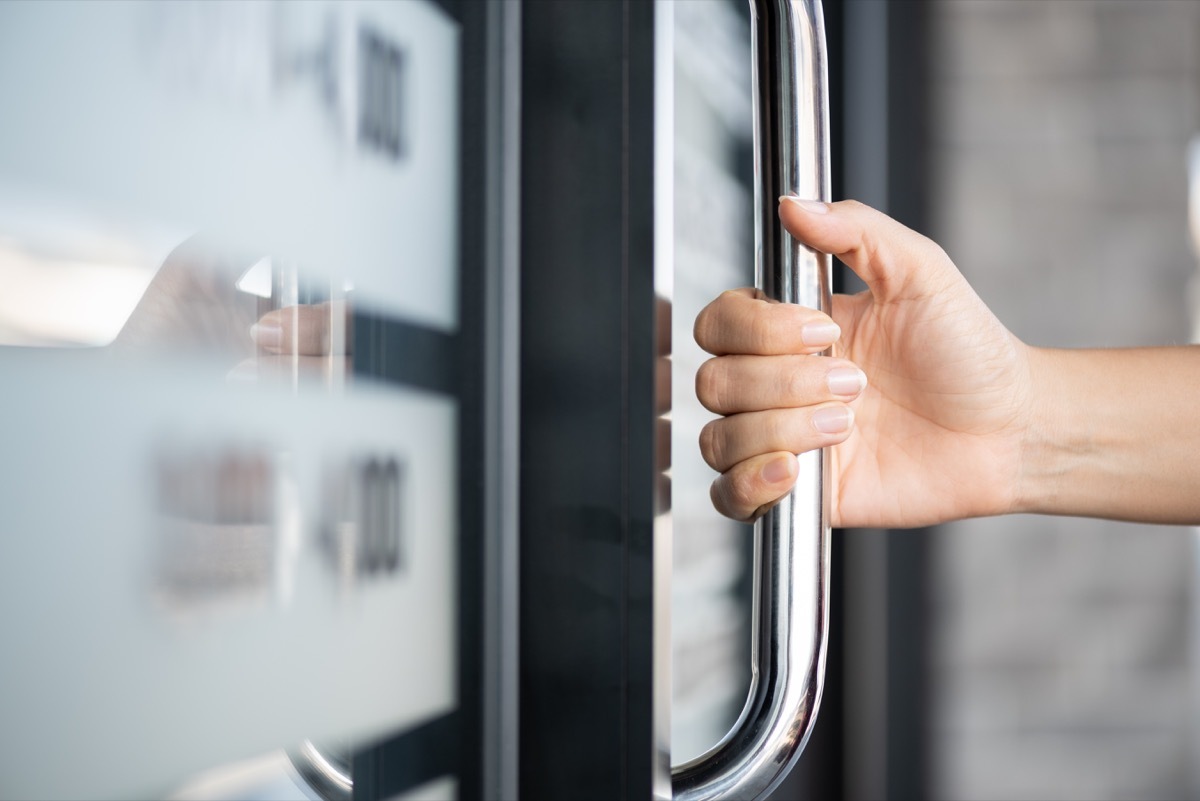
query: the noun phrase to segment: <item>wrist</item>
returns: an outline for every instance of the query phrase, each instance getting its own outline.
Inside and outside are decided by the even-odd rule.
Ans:
[[[1200,382],[1200,352],[1191,348],[1157,348],[1105,350],[1056,350],[1030,348],[1030,399],[1012,511],[1155,522],[1193,523],[1200,520],[1200,460],[1195,459],[1199,442],[1192,399]]]
[[[1012,512],[1054,514],[1063,506],[1065,485],[1074,468],[1073,463],[1084,458],[1093,444],[1086,430],[1089,422],[1086,415],[1071,414],[1068,408],[1070,393],[1063,388],[1069,368],[1066,352],[1043,348],[1028,347],[1030,393],[1019,455],[1019,463]]]

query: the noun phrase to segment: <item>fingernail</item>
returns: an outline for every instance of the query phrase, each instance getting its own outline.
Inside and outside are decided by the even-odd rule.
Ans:
[[[815,214],[826,214],[828,211],[828,204],[817,200],[802,199],[792,195],[785,195],[780,197],[780,201],[787,201],[795,205],[805,211]]]
[[[282,330],[281,326],[269,323],[258,323],[251,326],[250,333],[251,337],[258,346],[268,350],[277,351],[282,347]]]
[[[801,330],[801,338],[806,346],[819,346],[823,347],[831,345],[838,340],[841,332],[839,326],[831,322],[806,323]]]
[[[781,457],[769,461],[763,468],[761,472],[762,478],[768,483],[773,484],[782,482],[792,477],[793,467],[794,460],[785,457]]]
[[[845,432],[850,428],[853,418],[853,413],[848,407],[842,406],[828,407],[817,410],[813,415],[812,422],[815,428],[820,432],[826,434],[836,434]]]
[[[836,367],[827,374],[827,382],[830,392],[835,395],[852,397],[856,396],[866,387],[867,381],[866,375],[859,369],[855,367]]]

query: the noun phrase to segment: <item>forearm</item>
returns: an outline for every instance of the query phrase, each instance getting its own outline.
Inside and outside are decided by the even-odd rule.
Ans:
[[[1016,511],[1085,516],[1164,523],[1200,523],[1200,346],[1111,350],[1066,350],[1030,349],[1030,369],[1034,393],[1027,437],[1023,449]]]

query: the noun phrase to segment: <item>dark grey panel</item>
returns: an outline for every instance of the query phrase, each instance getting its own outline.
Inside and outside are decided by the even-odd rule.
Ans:
[[[652,266],[653,4],[641,2],[583,2],[527,3],[523,11],[521,382],[521,796],[529,798],[649,798],[651,794],[651,699],[652,675],[651,574],[654,460],[654,304]]]

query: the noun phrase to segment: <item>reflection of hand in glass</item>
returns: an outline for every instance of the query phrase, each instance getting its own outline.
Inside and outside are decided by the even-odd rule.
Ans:
[[[294,380],[315,378],[327,382],[344,375],[348,367],[349,342],[348,305],[342,300],[311,304],[299,304],[263,311],[264,305],[273,303],[239,288],[249,260],[197,235],[181,243],[165,260],[113,344],[113,352],[125,354],[159,352],[175,357],[188,353],[236,366],[226,375],[233,380],[285,379]],[[279,286],[268,283],[263,287],[279,305]]]
[[[349,353],[349,321],[347,305],[341,301],[309,305],[300,305],[272,310],[262,315],[256,324],[251,327],[251,336],[258,347],[264,352],[274,354],[295,354],[303,356],[318,356]]]
[[[326,381],[345,376],[350,366],[350,307],[342,300],[309,305],[298,305],[267,311],[250,329],[250,336],[260,353],[238,365],[229,377],[236,380],[258,380],[264,378],[300,378]]]
[[[254,351],[243,333],[255,318],[256,298],[238,290],[235,284],[238,272],[244,269],[244,260],[232,256],[198,236],[193,236],[176,247],[166,258],[112,345],[115,352],[126,353],[137,352],[196,353],[234,360],[250,355]]]

